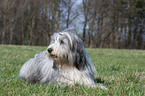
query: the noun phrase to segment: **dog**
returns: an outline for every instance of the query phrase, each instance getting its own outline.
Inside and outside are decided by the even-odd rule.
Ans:
[[[49,83],[65,84],[65,83],[73,85],[73,84],[77,83],[83,85],[81,84],[88,86],[95,87],[96,85],[94,80],[94,76],[95,68],[89,57],[86,52],[82,41],[76,34],[69,32],[58,32],[60,33],[55,33],[52,35],[50,44],[46,50],[38,53],[35,56],[35,57],[27,61],[21,68],[19,72],[19,78],[24,80],[28,82],[29,83]],[[105,87],[101,85],[100,87],[102,88],[106,88]]]

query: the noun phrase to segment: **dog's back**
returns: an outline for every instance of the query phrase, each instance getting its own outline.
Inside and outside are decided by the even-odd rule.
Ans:
[[[44,52],[40,52],[35,55],[35,57],[29,60],[24,64],[20,70],[19,74],[19,78],[22,79],[23,79],[30,83],[36,83],[34,82],[42,83],[51,81],[53,78],[53,77],[57,75],[58,71],[53,68],[53,60],[49,59],[48,58],[46,54],[46,51],[42,51]]]

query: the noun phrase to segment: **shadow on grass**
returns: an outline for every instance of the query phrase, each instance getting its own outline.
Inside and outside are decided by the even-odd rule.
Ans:
[[[95,83],[104,83],[105,81],[99,77],[97,78],[95,78]]]

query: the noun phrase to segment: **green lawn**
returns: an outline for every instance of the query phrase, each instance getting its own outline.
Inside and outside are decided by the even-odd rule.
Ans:
[[[66,95],[106,95],[111,95],[124,96],[128,95],[133,96],[133,95],[137,96],[141,96],[145,95],[145,51],[141,50],[129,50],[107,49],[85,48],[96,68],[97,74],[95,75],[96,81],[100,83],[104,83],[108,89],[109,90],[104,90],[97,88],[89,88],[82,86],[75,84],[77,85],[71,86],[62,86],[56,85],[50,84],[52,85],[42,84],[43,85],[35,84],[29,84],[25,82],[18,79],[18,74],[21,67],[27,60],[33,57],[38,52],[45,50],[47,47],[25,46],[2,46],[1,44],[0,49],[0,96],[9,95],[27,95],[25,96],[32,95],[52,95],[50,96],[59,95],[57,96]]]

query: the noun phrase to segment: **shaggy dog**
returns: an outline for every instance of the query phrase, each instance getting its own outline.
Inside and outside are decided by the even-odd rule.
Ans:
[[[84,48],[82,40],[75,35],[74,33],[68,32],[61,32],[57,33],[54,33],[51,39],[50,45],[48,47],[45,51],[37,53],[34,58],[33,58],[29,60],[24,64],[20,70],[19,77],[20,78],[25,80],[30,83],[52,83],[63,84],[61,83],[73,84],[77,83],[82,84],[89,86],[96,86],[94,79],[94,74],[95,68],[89,57],[86,52]],[[104,88],[106,88],[105,87],[101,85],[98,87]]]

